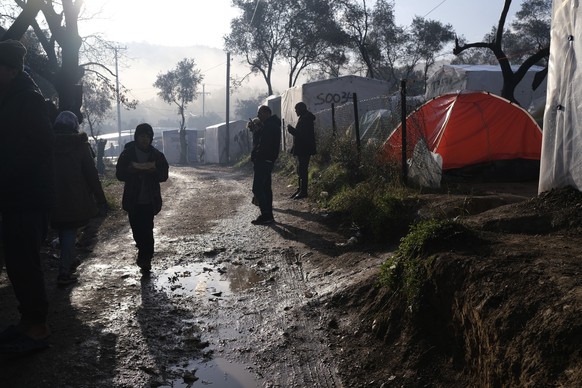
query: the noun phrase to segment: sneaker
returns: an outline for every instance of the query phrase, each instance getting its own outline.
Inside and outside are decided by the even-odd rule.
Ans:
[[[57,280],[57,285],[60,286],[65,286],[79,282],[78,281],[78,277],[75,275],[71,274],[67,274],[65,275],[58,275]]]
[[[255,225],[263,225],[270,224],[274,222],[274,218],[272,217],[266,217],[262,215],[261,215],[256,219],[251,221],[252,224]]]

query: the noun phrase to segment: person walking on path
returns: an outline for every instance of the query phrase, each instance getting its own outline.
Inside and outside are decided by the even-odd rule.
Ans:
[[[311,156],[316,154],[316,144],[314,126],[315,117],[307,108],[306,103],[300,102],[295,105],[295,111],[299,118],[296,127],[289,124],[287,127],[288,132],[293,136],[293,145],[290,152],[297,158],[298,189],[291,195],[290,199],[301,199],[308,196],[308,169]]]
[[[253,164],[254,173],[252,191],[258,203],[260,211],[260,215],[254,220],[250,222],[255,225],[262,225],[274,222],[272,203],[273,202],[272,183],[272,173],[275,161],[278,157],[279,153],[281,138],[281,120],[275,115],[273,115],[271,109],[267,106],[262,105],[259,109],[257,115],[262,124],[261,128],[253,132],[253,148],[251,152],[251,160]]]
[[[127,212],[134,239],[138,249],[137,264],[144,275],[151,271],[151,262],[154,252],[154,238],[153,234],[154,216],[160,212],[162,205],[160,182],[165,182],[168,178],[169,165],[164,154],[152,146],[154,134],[153,129],[150,124],[142,123],[135,128],[134,141],[127,143],[116,164],[116,175],[117,179],[124,182],[124,187],[122,201],[122,207]]]
[[[16,325],[10,326],[0,333],[0,353],[24,353],[49,347],[47,340],[50,332],[47,322],[48,304],[40,252],[41,246],[47,235],[50,210],[54,203],[53,132],[45,100],[38,87],[24,70],[25,47],[17,40],[0,41],[0,139],[0,210],[2,222],[1,230],[6,271],[18,303],[21,321]]]
[[[72,112],[64,111],[57,116],[53,129],[55,136],[55,161],[56,205],[51,213],[51,227],[58,231],[60,251],[59,273],[57,279],[57,285],[63,286],[77,282],[77,278],[73,273],[78,264],[75,260],[75,248],[77,233],[77,229],[87,224],[90,219],[98,215],[105,216],[107,209],[107,203],[93,158],[87,134],[79,131],[78,117]]]

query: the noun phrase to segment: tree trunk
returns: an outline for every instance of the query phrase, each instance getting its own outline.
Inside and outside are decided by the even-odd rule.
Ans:
[[[13,23],[4,34],[3,33],[0,40],[6,40],[10,39],[19,40],[23,36],[26,31],[33,23],[37,15],[40,11],[42,4],[42,0],[29,0],[24,6],[22,11]]]
[[[104,174],[105,170],[104,157],[105,149],[107,142],[107,140],[101,139],[97,141],[97,161],[96,166],[99,174]]]
[[[187,145],[186,132],[185,128],[181,128],[179,132],[180,140],[180,164],[184,165],[188,163],[187,156]]]
[[[188,163],[187,152],[188,149],[187,144],[186,134],[185,121],[185,108],[182,104],[179,108],[181,119],[179,134],[180,142],[180,164],[185,165]]]

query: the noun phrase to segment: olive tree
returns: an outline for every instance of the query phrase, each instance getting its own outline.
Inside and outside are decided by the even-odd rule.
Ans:
[[[226,49],[233,54],[242,56],[250,68],[252,74],[261,74],[267,86],[267,95],[273,94],[272,80],[274,67],[283,48],[286,37],[286,31],[289,21],[282,16],[289,5],[287,1],[279,0],[273,0],[268,2],[251,0],[233,0],[233,5],[242,11],[241,15],[231,21],[231,32],[224,39]]]
[[[185,111],[188,104],[197,98],[197,91],[198,85],[203,81],[203,76],[199,70],[195,68],[195,63],[194,59],[185,58],[178,63],[174,69],[167,72],[158,74],[157,78],[153,86],[159,90],[158,95],[165,103],[176,105],[178,109],[178,114],[180,117],[180,126],[179,130],[180,138],[180,164],[187,164],[186,118]]]
[[[13,0],[4,4],[0,16],[0,40],[14,39],[23,41],[27,49],[27,64],[32,75],[39,83],[47,97],[58,103],[59,110],[72,110],[82,120],[81,107],[83,99],[83,91],[82,84],[87,82],[83,79],[87,69],[101,74],[101,80],[110,86],[114,84],[115,74],[109,69],[113,44],[102,39],[98,34],[81,38],[79,34],[78,24],[93,16],[85,16],[84,0],[62,0],[57,2],[50,0]],[[121,99],[126,100],[122,94]]]
[[[513,30],[506,30],[505,26],[508,12],[513,1],[506,0],[497,25],[492,34],[487,35],[482,42],[464,43],[457,38],[453,52],[457,56],[469,49],[486,49],[491,51],[501,68],[503,81],[501,96],[513,102],[517,103],[514,93],[516,88],[531,67],[548,58],[550,48],[549,33],[551,5],[551,0],[527,0],[523,1],[521,10],[517,13],[518,20],[512,24]],[[511,59],[520,62],[518,69],[514,71],[511,65]],[[511,55],[511,48],[514,48],[515,54]],[[540,77],[536,78],[536,83],[540,83]],[[546,76],[544,71],[541,76]],[[514,43],[509,45],[505,43]]]

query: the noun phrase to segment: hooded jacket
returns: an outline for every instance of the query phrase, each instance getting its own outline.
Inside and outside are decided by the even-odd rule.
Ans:
[[[143,172],[137,171],[131,167],[134,162],[138,162],[136,151],[137,146],[135,140],[126,144],[123,151],[119,157],[116,167],[116,176],[118,180],[125,182],[122,201],[122,206],[125,211],[132,212],[138,203],[138,199],[142,188],[142,183],[146,185],[148,190],[151,194],[151,203],[153,204],[154,214],[158,214],[161,210],[162,206],[162,202],[160,182],[165,182],[168,178],[169,166],[164,154],[154,147],[150,145],[148,150],[149,156],[148,162],[155,162],[155,172]]]
[[[52,128],[44,98],[33,80],[26,73],[21,72],[11,83],[4,96],[0,96],[0,154],[0,211],[19,210],[37,210],[46,211],[50,209],[54,203],[53,137]]]
[[[87,223],[89,219],[96,216],[98,212],[98,205],[105,204],[106,200],[92,155],[92,151],[88,142],[88,137],[86,133],[73,133],[55,133],[55,172],[56,194],[56,204],[51,214],[51,223],[54,228],[74,228],[79,227]]]
[[[261,129],[253,133],[253,148],[251,152],[251,161],[267,161],[274,162],[278,158],[281,139],[281,121],[276,115],[272,115],[264,121]]]
[[[311,112],[307,111],[299,117],[296,127],[288,127],[288,131],[292,134],[294,138],[292,147],[290,151],[292,155],[312,155],[316,154],[316,144],[314,126],[314,122],[316,118]]]

